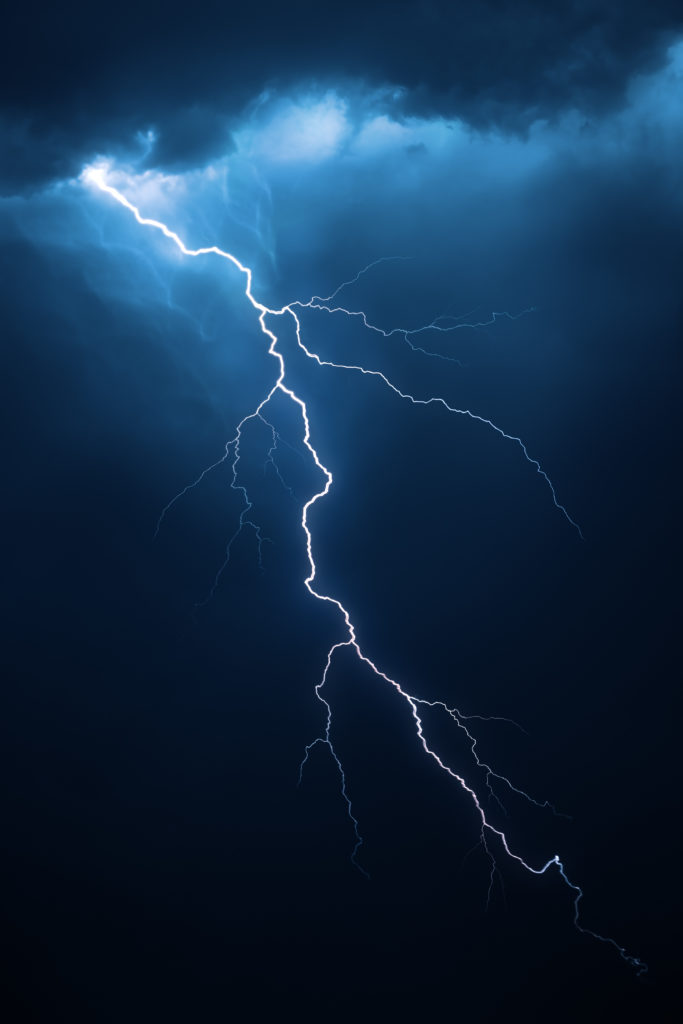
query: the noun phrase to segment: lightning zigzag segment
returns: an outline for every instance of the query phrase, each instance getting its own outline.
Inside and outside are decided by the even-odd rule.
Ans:
[[[424,700],[411,694],[375,664],[362,650],[349,612],[337,598],[320,592],[314,586],[317,573],[309,515],[314,505],[328,494],[333,482],[332,472],[323,464],[311,440],[311,429],[306,402],[285,384],[286,369],[283,355],[277,349],[278,337],[266,324],[266,316],[291,316],[295,325],[297,344],[306,356],[322,367],[347,370],[378,378],[399,397],[415,405],[439,404],[449,412],[466,416],[489,427],[502,437],[517,444],[527,460],[544,479],[550,490],[554,504],[581,536],[580,528],[557,498],[553,484],[537,460],[531,457],[521,439],[504,431],[490,420],[469,410],[456,408],[437,395],[422,399],[402,391],[381,372],[360,366],[334,363],[323,359],[304,345],[301,335],[301,324],[295,308],[309,308],[361,317],[365,326],[386,335],[412,332],[398,331],[384,332],[370,324],[364,314],[328,306],[326,301],[293,302],[278,309],[270,309],[255,298],[252,292],[252,271],[233,255],[215,246],[191,249],[163,222],[142,216],[138,208],[106,180],[106,170],[100,167],[87,167],[82,174],[82,180],[97,187],[131,212],[139,224],[158,230],[188,256],[215,255],[231,263],[246,279],[245,296],[257,313],[261,331],[268,340],[268,353],[278,362],[277,380],[255,409],[240,421],[234,438],[226,446],[224,455],[168,503],[160,516],[157,531],[167,512],[183,494],[200,483],[206,474],[227,460],[232,450],[232,487],[242,492],[244,504],[237,531],[228,543],[225,562],[218,572],[208,599],[212,594],[229,559],[232,545],[244,525],[255,529],[260,548],[263,539],[257,526],[247,517],[252,506],[245,488],[237,483],[240,441],[246,424],[255,419],[265,419],[263,411],[278,390],[300,409],[304,429],[303,443],[325,481],[303,506],[301,519],[309,568],[304,584],[313,598],[336,607],[344,622],[348,639],[334,643],[328,653],[322,678],[315,688],[315,695],[325,709],[325,731],[307,746],[299,771],[299,779],[313,749],[318,746],[327,746],[340,774],[341,790],[354,831],[355,843],[350,859],[366,875],[356,858],[363,842],[347,789],[345,771],[331,739],[332,713],[330,704],[322,694],[336,652],[343,647],[352,648],[358,659],[399,695],[409,708],[418,739],[426,755],[470,797],[480,821],[480,841],[491,862],[489,898],[498,868],[488,840],[496,840],[510,858],[531,874],[541,876],[554,867],[573,894],[573,922],[578,931],[613,947],[640,975],[647,971],[647,965],[629,953],[613,939],[594,932],[580,924],[579,906],[584,891],[568,877],[561,858],[556,854],[539,867],[530,864],[510,847],[505,832],[490,822],[475,789],[428,744],[419,707],[438,707],[445,711],[468,736],[475,764],[484,770],[490,794],[492,777],[501,780],[512,790],[539,806],[552,806],[533,799],[496,773],[478,757],[475,739],[464,724],[466,717],[443,703]],[[331,301],[342,288],[355,282],[369,267],[328,296]]]

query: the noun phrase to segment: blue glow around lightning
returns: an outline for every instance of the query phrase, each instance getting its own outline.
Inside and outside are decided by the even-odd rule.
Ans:
[[[332,742],[332,708],[323,693],[336,651],[351,647],[359,660],[380,680],[393,689],[408,706],[422,751],[470,797],[481,822],[479,842],[488,856],[491,865],[489,897],[497,869],[492,841],[501,846],[508,857],[532,875],[542,875],[554,868],[573,895],[573,923],[578,931],[610,946],[641,976],[647,971],[646,963],[626,951],[616,940],[599,934],[580,923],[581,888],[570,880],[558,853],[539,866],[533,866],[511,848],[505,833],[489,821],[476,790],[429,745],[419,711],[424,708],[439,709],[466,735],[475,767],[484,771],[488,793],[502,806],[494,781],[523,797],[535,806],[556,811],[548,801],[537,800],[518,788],[479,758],[476,738],[465,723],[484,716],[467,716],[442,701],[429,701],[411,694],[380,668],[362,651],[349,612],[336,597],[319,592],[315,586],[317,572],[309,516],[312,507],[329,493],[334,475],[322,462],[311,438],[311,426],[306,402],[287,385],[285,359],[277,347],[279,338],[266,323],[266,317],[288,317],[293,320],[298,348],[317,366],[375,377],[401,399],[416,405],[438,404],[448,412],[475,420],[517,446],[548,486],[554,505],[581,537],[581,529],[558,499],[554,486],[538,460],[531,457],[524,442],[481,415],[451,405],[439,395],[420,398],[399,389],[384,373],[354,364],[343,364],[324,360],[304,343],[297,310],[308,309],[359,319],[366,328],[387,337],[399,335],[412,347],[411,337],[433,330],[450,332],[466,325],[456,318],[439,317],[418,330],[395,328],[387,331],[371,323],[364,312],[333,304],[342,290],[352,285],[383,258],[372,263],[326,297],[314,296],[306,301],[294,301],[274,310],[257,301],[252,292],[252,270],[232,254],[214,246],[191,249],[164,222],[142,216],[139,209],[108,181],[109,167],[105,163],[85,167],[79,179],[85,184],[99,189],[127,209],[141,226],[158,230],[187,257],[214,255],[229,263],[245,277],[244,295],[257,314],[260,329],[268,343],[268,353],[277,362],[276,380],[254,410],[241,420],[232,439],[225,446],[224,455],[175,496],[161,512],[155,534],[172,506],[216,467],[229,461],[232,472],[231,487],[241,494],[243,505],[236,530],[227,544],[225,558],[203,603],[212,596],[229,561],[233,544],[243,529],[251,529],[256,536],[260,565],[263,544],[268,540],[250,517],[252,505],[246,489],[238,480],[240,448],[245,426],[259,419],[272,433],[265,466],[271,465],[285,487],[274,457],[281,439],[263,411],[279,391],[300,410],[303,428],[303,443],[325,482],[303,506],[301,516],[309,569],[303,584],[314,599],[335,606],[343,621],[347,638],[330,646],[321,678],[314,691],[324,710],[324,731],[307,746],[299,770],[299,782],[312,750],[320,745],[328,750],[339,772],[341,791],[355,837],[350,861],[367,877],[367,873],[357,858],[364,842],[348,791],[345,770]],[[486,326],[509,313],[493,314],[489,321],[465,326]]]

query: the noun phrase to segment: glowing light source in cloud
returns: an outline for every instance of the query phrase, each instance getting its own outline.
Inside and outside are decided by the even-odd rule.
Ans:
[[[291,163],[295,162],[318,163],[326,160],[338,153],[352,131],[352,126],[347,116],[347,104],[334,93],[329,93],[319,99],[307,101],[286,100],[277,103],[271,115],[260,126],[246,127],[236,134],[238,146],[244,154],[256,160],[261,159],[275,163]]]

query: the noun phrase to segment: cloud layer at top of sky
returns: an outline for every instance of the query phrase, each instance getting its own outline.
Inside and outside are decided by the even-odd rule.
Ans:
[[[591,118],[620,107],[633,76],[659,68],[683,19],[678,2],[605,4],[591,0],[559,0],[551,5],[524,0],[493,3],[414,2],[317,5],[310,0],[259,8],[257,24],[251,8],[206,1],[191,19],[184,8],[143,0],[133,6],[117,5],[116,16],[103,18],[101,9],[77,1],[35,14],[30,5],[17,5],[8,13],[6,32],[18,44],[3,64],[0,121],[4,133],[3,192],[24,191],[44,181],[71,175],[95,151],[124,151],[135,132],[153,127],[158,135],[157,157],[164,167],[180,169],[205,161],[230,147],[230,131],[237,130],[258,96],[325,95],[331,91],[372,103],[394,123],[409,117],[459,119],[475,127],[522,133],[540,119],[553,120],[574,109]],[[328,116],[319,127],[332,131],[325,144],[335,146],[337,130]]]
[[[479,188],[483,178],[491,184],[501,180],[509,183],[564,155],[573,162],[648,158],[671,164],[679,148],[678,116],[683,92],[683,42],[670,47],[664,68],[631,80],[625,104],[619,111],[590,119],[576,109],[551,122],[537,119],[523,136],[495,129],[478,130],[457,119],[438,116],[398,116],[387,109],[388,90],[371,93],[302,90],[285,95],[267,91],[260,95],[234,124],[231,136],[224,129],[220,142],[207,160],[206,150],[197,151],[195,161],[180,166],[167,156],[173,148],[159,131],[150,126],[136,132],[118,152],[99,154],[92,159],[107,163],[113,183],[125,188],[129,197],[157,216],[182,208],[186,214],[198,195],[212,193],[225,204],[260,191],[266,204],[271,182],[313,174],[323,185],[330,175],[352,174],[390,162],[402,172],[392,175],[391,189],[411,188],[410,165],[419,165],[421,175],[440,174],[443,167],[458,177],[459,188]],[[185,113],[179,121],[189,123]]]

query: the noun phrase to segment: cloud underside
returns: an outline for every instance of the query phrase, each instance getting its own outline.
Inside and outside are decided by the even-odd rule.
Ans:
[[[502,3],[405,2],[358,4],[327,4],[227,5],[211,1],[195,11],[149,2],[117,7],[108,13],[95,6],[70,3],[43,10],[38,20],[28,7],[19,7],[9,14],[7,37],[21,43],[2,69],[4,158],[3,191],[16,191],[75,173],[90,153],[123,150],[137,133],[154,129],[156,165],[179,169],[198,164],[233,147],[232,133],[244,111],[257,97],[306,89],[321,93],[330,88],[355,95],[357,104],[371,96],[377,111],[395,118],[455,117],[475,127],[523,133],[537,119],[553,119],[572,108],[594,117],[620,105],[633,75],[657,69],[683,20],[678,3],[604,5],[600,2]]]

